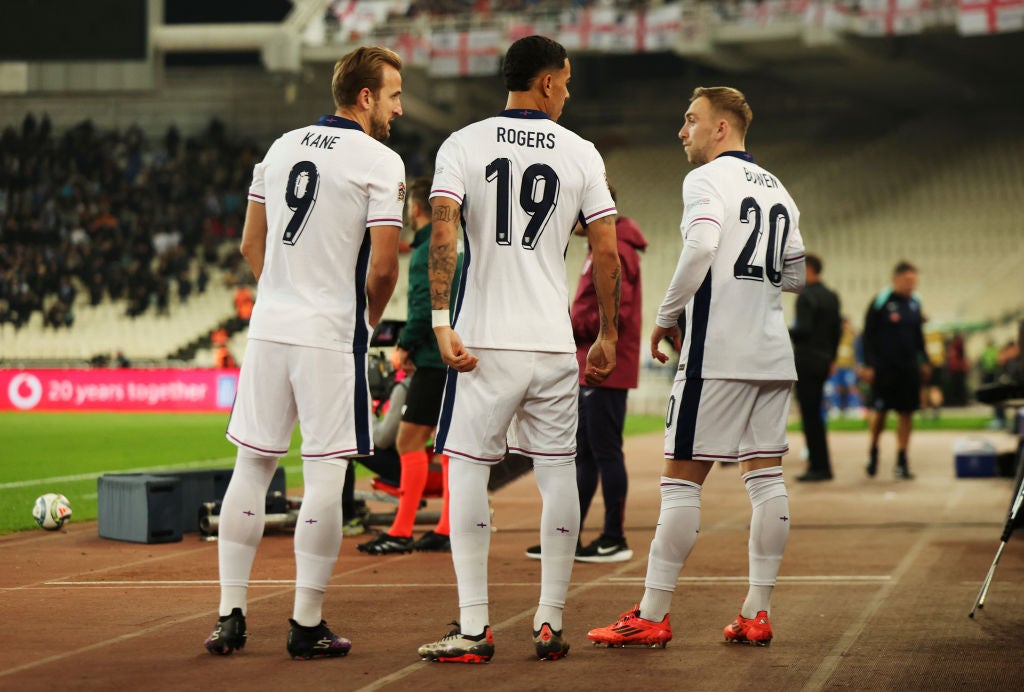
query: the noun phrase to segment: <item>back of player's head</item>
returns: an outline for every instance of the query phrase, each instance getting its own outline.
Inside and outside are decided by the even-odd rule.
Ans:
[[[518,40],[509,47],[504,59],[502,70],[505,85],[509,92],[528,91],[533,80],[544,71],[556,71],[562,69],[568,56],[564,46],[544,36],[532,35]]]
[[[397,70],[402,69],[402,60],[398,54],[386,48],[363,46],[345,55],[335,63],[332,81],[332,90],[335,106],[339,108],[356,104],[361,89],[368,88],[374,95],[383,87],[384,65],[389,65]]]
[[[823,267],[823,263],[819,256],[812,254],[807,254],[805,257],[805,262],[806,266],[812,269],[816,274],[821,274]]]
[[[909,272],[917,272],[916,266],[906,260],[902,260],[894,267],[893,274],[894,277]]]
[[[429,196],[432,180],[427,177],[418,177],[409,186],[408,194],[409,202],[418,204],[424,211],[429,213],[431,206],[429,200]]]
[[[753,119],[752,111],[743,93],[733,87],[716,86],[718,87],[698,87],[694,89],[690,99],[691,103],[701,97],[707,98],[713,110],[725,116],[732,122],[732,126],[736,128],[740,137],[745,137],[748,129]]]

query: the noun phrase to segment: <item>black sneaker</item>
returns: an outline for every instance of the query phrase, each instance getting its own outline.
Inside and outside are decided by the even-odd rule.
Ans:
[[[628,546],[624,537],[611,537],[603,534],[581,550],[577,551],[575,558],[578,562],[599,563],[623,562],[632,559],[633,551]]]
[[[876,449],[872,449],[869,454],[869,460],[866,469],[867,477],[875,477],[877,472],[878,460],[878,453]]]
[[[240,608],[234,608],[229,616],[219,617],[212,633],[204,643],[205,648],[212,654],[223,655],[230,655],[233,651],[244,649],[247,636],[245,618]]]
[[[291,626],[288,634],[286,648],[292,659],[300,658],[306,660],[321,657],[338,657],[347,655],[352,647],[351,642],[347,639],[336,636],[327,626],[325,621],[321,621],[319,625],[312,627],[305,627],[300,625],[292,619],[288,619]]]
[[[431,529],[412,544],[413,549],[417,551],[432,552],[451,552],[451,547],[450,536],[437,533]]]
[[[525,552],[526,556],[530,558],[540,560],[541,558],[541,545],[536,545],[528,548]],[[581,544],[578,540],[575,555],[578,557],[583,549]]]
[[[903,480],[911,480],[915,478],[915,476],[909,469],[906,463],[902,464],[898,464],[894,467],[893,472],[895,478]]]
[[[357,550],[373,555],[395,554],[408,553],[413,552],[413,546],[414,540],[410,537],[398,537],[392,536],[386,533],[382,533],[370,541],[359,545]]]

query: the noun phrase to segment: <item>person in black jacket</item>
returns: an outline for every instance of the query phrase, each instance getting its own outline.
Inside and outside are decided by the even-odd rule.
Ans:
[[[868,308],[862,337],[865,366],[862,378],[871,385],[870,406],[875,412],[871,421],[869,460],[866,469],[868,477],[876,476],[878,460],[878,439],[885,426],[888,410],[895,410],[898,414],[897,442],[898,454],[894,474],[899,479],[913,479],[913,474],[909,470],[906,454],[912,428],[912,413],[920,407],[920,385],[930,377],[930,368],[925,349],[922,326],[923,320],[921,304],[914,291],[917,281],[917,267],[902,260],[894,268],[892,286],[879,293]]]
[[[822,261],[817,255],[809,254],[805,257],[806,273],[806,284],[796,303],[796,316],[794,324],[790,330],[798,378],[796,389],[808,454],[808,469],[803,475],[796,477],[798,481],[824,481],[833,479],[822,408],[823,389],[836,355],[841,334],[840,300],[836,294],[821,282]]]

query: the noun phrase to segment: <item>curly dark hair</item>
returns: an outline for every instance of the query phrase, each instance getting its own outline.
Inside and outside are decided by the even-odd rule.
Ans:
[[[532,35],[518,40],[510,46],[506,53],[502,67],[503,78],[507,89],[515,92],[528,91],[532,82],[542,71],[549,70],[555,71],[563,68],[568,54],[562,45],[544,36]]]

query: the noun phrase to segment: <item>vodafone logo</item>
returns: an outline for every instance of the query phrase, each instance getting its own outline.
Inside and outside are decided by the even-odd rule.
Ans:
[[[25,410],[34,408],[42,399],[43,387],[39,379],[34,374],[22,373],[15,376],[10,380],[8,388],[8,396],[11,403],[18,409]]]

